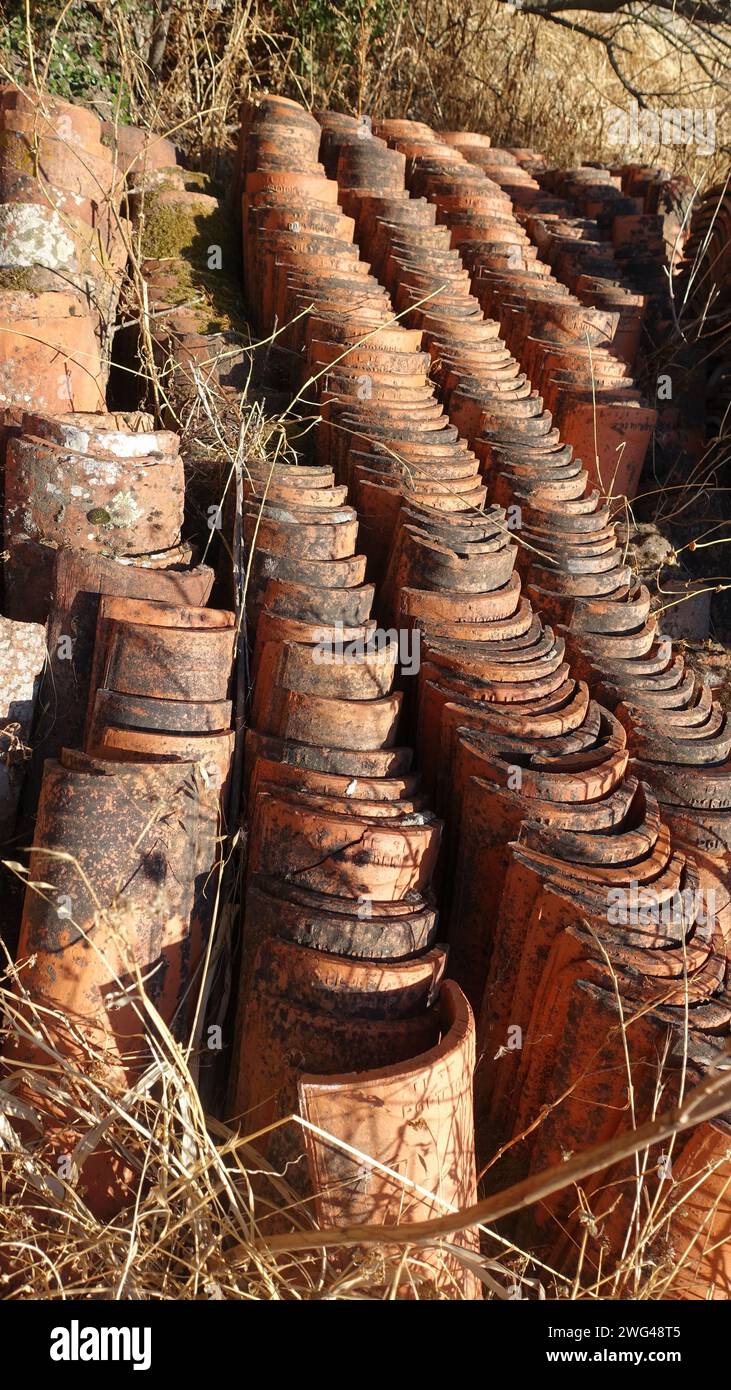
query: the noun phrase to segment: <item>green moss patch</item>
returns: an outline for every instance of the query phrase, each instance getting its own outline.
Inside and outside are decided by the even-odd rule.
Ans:
[[[234,267],[239,262],[232,220],[220,207],[210,212],[162,202],[153,191],[145,197],[142,242],[142,255],[151,258],[184,257],[200,263],[201,269],[207,268],[208,248],[215,245],[221,247],[223,262]]]
[[[146,197],[141,245],[142,257],[170,262],[165,273],[174,277],[177,289],[168,295],[170,304],[188,304],[193,300],[201,301],[199,312],[199,332],[246,332],[240,284],[240,258],[232,220],[223,207],[210,211],[161,202],[153,193]],[[210,247],[221,247],[222,270],[211,270],[208,264]]]

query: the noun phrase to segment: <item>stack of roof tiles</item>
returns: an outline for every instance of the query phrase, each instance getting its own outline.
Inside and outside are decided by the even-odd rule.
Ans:
[[[0,406],[29,405],[50,411],[99,409],[103,405],[116,307],[127,254],[124,222],[120,215],[122,174],[112,153],[102,143],[102,122],[91,112],[55,97],[41,99],[14,86],[0,87],[0,322]]]
[[[126,1087],[139,1081],[155,1050],[135,993],[140,978],[166,1026],[186,1040],[196,1008],[203,952],[212,922],[222,822],[233,748],[228,690],[235,637],[235,616],[205,607],[214,576],[205,566],[191,567],[191,549],[181,541],[185,481],[175,433],[155,430],[148,415],[105,413],[99,346],[113,315],[115,276],[121,259],[116,156],[100,143],[100,123],[89,113],[55,99],[38,108],[24,95],[4,89],[0,101],[0,191],[6,215],[4,247],[14,255],[20,227],[34,227],[29,264],[16,257],[11,269],[23,272],[24,288],[12,290],[2,358],[4,475],[3,524],[7,560],[2,659],[13,663],[3,710],[4,740],[31,744],[33,757],[23,799],[24,836],[40,795],[18,946],[18,1009],[40,1009],[23,1043],[16,1033],[9,1058],[29,1068],[46,1060],[49,1046],[74,1059],[96,1054],[101,1084]],[[80,1162],[80,1187],[98,1215],[111,1214],[136,1190],[138,1175],[106,1138]],[[22,1087],[47,1117],[49,1135],[60,1153],[73,1151],[79,1136],[63,1107],[36,1087],[30,1072]],[[12,834],[20,791],[17,766],[3,758],[3,832]],[[12,939],[10,912],[2,929]]]
[[[390,421],[408,412],[414,453],[423,452],[422,425],[436,429],[434,458],[451,458],[455,434],[432,401],[415,335],[394,326],[388,298],[357,256],[352,219],[337,208],[337,186],[318,163],[319,125],[293,103],[268,98],[246,110],[240,158],[246,295],[252,315],[263,333],[277,326],[292,355],[292,386],[316,392],[323,406],[314,466],[267,464],[247,470],[243,522],[253,561],[249,611],[256,628],[251,718],[247,741],[249,850],[239,1024],[230,1108],[256,1129],[295,1112],[307,1122],[303,1132],[291,1124],[267,1136],[267,1155],[278,1165],[306,1147],[308,1176],[286,1169],[303,1195],[313,1195],[319,1219],[417,1219],[471,1199],[475,1190],[471,1085],[475,1029],[467,1002],[455,984],[443,984],[444,950],[435,944],[436,920],[431,889],[441,831],[410,768],[411,752],[398,744],[397,635],[378,630],[371,615],[373,584],[363,583],[372,553],[357,555],[358,513],[347,502],[347,465],[339,445],[369,433],[376,416],[387,438]],[[361,478],[399,498],[405,485],[403,465],[389,473],[387,447],[368,458],[368,444]],[[430,1254],[433,1279],[474,1287],[455,1261]],[[377,1160],[366,1179],[352,1149]],[[361,391],[364,374],[374,379],[374,396]],[[474,477],[477,465],[462,448],[462,459]]]

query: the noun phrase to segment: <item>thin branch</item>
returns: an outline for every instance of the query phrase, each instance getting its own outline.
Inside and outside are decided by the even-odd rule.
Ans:
[[[731,1107],[731,1074],[723,1071],[708,1078],[686,1096],[682,1102],[665,1115],[578,1154],[542,1173],[530,1177],[498,1194],[457,1212],[430,1220],[392,1226],[362,1225],[270,1236],[259,1244],[271,1251],[290,1252],[312,1248],[383,1243],[386,1228],[389,1241],[411,1245],[421,1242],[433,1243],[478,1224],[489,1224],[534,1204],[606,1167],[701,1123],[711,1120]]]

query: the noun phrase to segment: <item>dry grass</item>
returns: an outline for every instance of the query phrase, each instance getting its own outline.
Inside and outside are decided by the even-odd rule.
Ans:
[[[569,18],[580,32],[522,13],[520,0],[514,6],[495,0],[364,0],[358,5],[322,7],[285,0],[222,0],[206,4],[180,0],[174,6],[160,63],[152,52],[152,13],[126,5],[101,5],[100,34],[120,92],[116,99],[100,93],[97,109],[110,120],[124,107],[126,119],[173,134],[198,167],[226,167],[226,157],[237,137],[239,102],[256,90],[284,90],[310,106],[416,117],[440,126],[488,130],[496,143],[532,144],[561,166],[589,159],[659,163],[687,173],[703,186],[725,174],[729,148],[727,51],[681,22],[660,24],[623,20],[610,54],[604,42],[617,28],[617,19],[573,10]],[[609,142],[609,117],[613,106],[627,110],[633,94],[653,109],[690,107],[716,111],[716,154],[708,157],[674,145],[621,149]],[[32,6],[25,0],[30,45],[3,58],[15,79],[54,74],[53,51],[74,39],[73,0],[58,5],[57,29],[40,43],[33,31]],[[24,7],[4,0],[7,13]]]
[[[480,1279],[487,1298],[650,1298],[672,1296],[673,1279],[692,1252],[676,1252],[664,1262],[656,1254],[675,1200],[671,1183],[662,1188],[654,1180],[653,1146],[660,1143],[672,1153],[673,1136],[699,1119],[721,1112],[731,1102],[731,1077],[722,1071],[684,1099],[670,1116],[659,1114],[665,1079],[658,1066],[657,1111],[651,1122],[463,1212],[448,1213],[425,1228],[393,1227],[386,1246],[378,1228],[319,1232],[309,1205],[291,1186],[286,1173],[275,1173],[251,1145],[255,1136],[204,1114],[195,1077],[203,1054],[174,1039],[148,999],[133,962],[125,999],[138,1009],[149,1049],[149,1063],[131,1090],[112,1082],[108,1061],[78,1032],[75,1058],[58,1042],[66,1021],[29,998],[23,988],[23,961],[9,969],[12,987],[1,991],[6,1018],[3,1039],[7,1056],[18,1046],[38,1059],[31,1074],[7,1062],[0,1088],[0,1220],[4,1234],[0,1250],[0,1281],[6,1298],[262,1299],[461,1298],[452,1277],[437,1294],[421,1250],[436,1247],[444,1258],[461,1258]],[[585,1212],[578,1271],[571,1281],[495,1233],[494,1220],[545,1198],[573,1183],[577,1207]],[[584,1196],[582,1182],[591,1172],[635,1153],[635,1176],[622,1184],[632,1211],[619,1270],[602,1273],[602,1231]],[[132,1176],[133,1203],[109,1221],[100,1221],[86,1204],[82,1169],[84,1157],[99,1147],[112,1152]],[[483,1256],[467,1256],[449,1237],[475,1223],[482,1232]],[[59,1152],[59,1112],[69,1151]],[[619,1019],[623,1032],[632,1021]],[[709,1175],[699,1170],[699,1186]]]
[[[134,984],[125,990],[125,1000],[137,1009],[149,1046],[149,1064],[131,1090],[113,1083],[107,1058],[76,1028],[76,1057],[59,1045],[59,1031],[67,1036],[67,1020],[30,999],[23,987],[23,962],[7,967],[14,987],[0,991],[6,1021],[2,1036],[6,1057],[16,1048],[36,1058],[32,1073],[7,1061],[0,1089],[0,1221],[4,1235],[0,1247],[0,1284],[9,1298],[261,1299],[390,1298],[406,1280],[415,1296],[436,1296],[418,1251],[396,1243],[367,1249],[355,1246],[345,1256],[314,1249],[297,1254],[275,1251],[268,1235],[274,1213],[292,1232],[314,1233],[313,1213],[283,1175],[273,1171],[251,1145],[251,1137],[203,1113],[196,1077],[205,1056],[173,1038],[147,997],[133,961],[128,962]],[[101,1146],[125,1167],[137,1199],[111,1221],[100,1221],[86,1204],[83,1174],[83,1158]],[[477,1262],[487,1288],[500,1297],[509,1287],[524,1287],[526,1297],[538,1286],[529,1261],[506,1242],[495,1244],[507,1248],[503,1258]],[[441,1297],[460,1297],[452,1280]]]
[[[612,106],[627,110],[632,99],[601,42],[512,9],[497,0],[446,0],[417,7],[412,22],[414,63],[396,91],[389,92],[391,114],[412,114],[444,128],[472,128],[489,132],[495,144],[531,145],[562,167],[590,159],[618,162],[662,163],[705,183],[718,177],[729,152],[723,150],[729,98],[693,56],[684,37],[666,37],[643,26],[626,26],[618,43],[621,68],[630,86],[654,109],[689,106],[716,109],[718,154],[707,158],[677,145],[624,149],[611,144],[610,113]],[[614,22],[578,10],[568,18],[602,35]]]

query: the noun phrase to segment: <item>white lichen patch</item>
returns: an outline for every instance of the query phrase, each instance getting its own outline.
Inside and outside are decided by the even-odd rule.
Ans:
[[[23,267],[42,266],[52,270],[75,267],[78,259],[75,242],[66,229],[60,215],[53,210],[36,204],[0,204],[0,267]]]
[[[105,432],[100,430],[96,434],[96,443],[99,448],[114,454],[120,458],[137,459],[146,457],[153,452],[156,442],[160,439],[165,440],[166,436],[148,433],[124,434],[120,432]]]
[[[83,461],[83,470],[87,475],[92,486],[113,486],[119,482],[123,472],[122,468],[114,459],[106,460],[91,457]]]
[[[106,508],[110,518],[110,524],[119,527],[130,527],[144,515],[143,510],[131,492],[117,492],[111,499]]]

